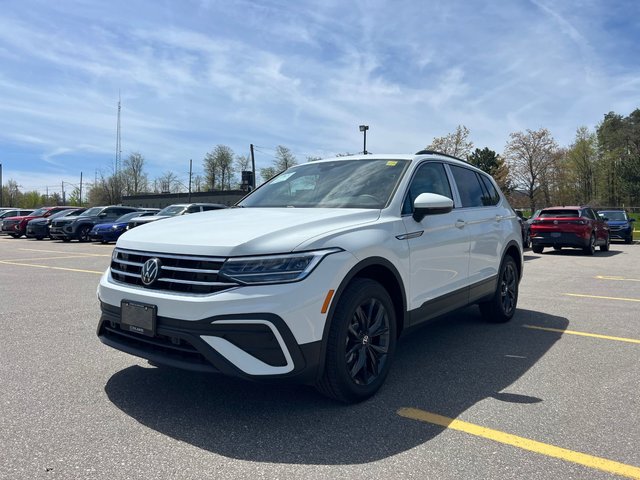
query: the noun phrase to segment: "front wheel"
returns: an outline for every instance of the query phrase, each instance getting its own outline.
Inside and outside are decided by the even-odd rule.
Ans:
[[[518,298],[518,270],[514,259],[510,256],[506,256],[503,261],[499,271],[497,288],[492,299],[479,305],[483,318],[487,321],[493,323],[503,323],[511,320],[515,312]]]
[[[86,225],[81,227],[78,234],[78,238],[80,242],[90,242],[91,240],[89,233],[93,227]]]
[[[315,387],[323,394],[333,399],[347,403],[359,402],[373,395],[382,385],[388,373],[397,342],[395,310],[391,299],[384,287],[374,280],[357,278],[341,294],[331,319],[323,376]]]

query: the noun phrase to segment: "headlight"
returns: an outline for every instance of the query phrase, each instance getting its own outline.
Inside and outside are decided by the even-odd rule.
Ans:
[[[290,254],[255,257],[242,257],[228,259],[223,265],[219,272],[220,275],[243,284],[260,284],[287,283],[301,280],[309,275],[325,256],[342,251],[339,247],[330,249]]]
[[[110,228],[113,230],[120,230],[124,229],[124,227],[119,225],[114,225]]]

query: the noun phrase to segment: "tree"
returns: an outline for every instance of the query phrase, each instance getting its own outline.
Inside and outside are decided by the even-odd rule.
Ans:
[[[154,180],[154,190],[159,193],[176,193],[181,191],[180,183],[177,176],[173,171],[167,171],[159,177]]]
[[[574,193],[571,203],[584,204],[592,203],[597,199],[596,180],[597,152],[597,139],[595,134],[591,133],[587,127],[583,126],[577,129],[575,139],[573,143],[566,152],[566,161],[564,164],[566,168],[567,181],[567,188],[572,190]]]
[[[298,163],[293,153],[286,147],[279,144],[276,148],[276,153],[275,155],[276,161],[274,165],[278,173],[279,173],[293,166],[298,164]]]
[[[233,165],[235,156],[233,151],[230,147],[223,145],[217,145],[212,152],[208,152],[204,158],[204,168],[206,181],[211,190],[221,190],[230,189],[231,180],[234,170]]]
[[[545,200],[549,202],[549,187],[550,175],[553,164],[553,154],[558,146],[551,134],[547,129],[542,128],[536,131],[528,129],[524,132],[515,132],[510,134],[510,139],[505,146],[505,153],[515,186],[523,189],[529,199],[531,211],[535,211],[536,204],[540,193],[545,195]]]
[[[307,162],[311,162],[318,161],[323,159],[323,157],[313,156],[307,156]]]
[[[22,194],[20,190],[19,186],[15,180],[10,179],[2,186],[3,192],[3,205],[7,206],[18,207]]]
[[[276,148],[276,152],[274,161],[270,167],[261,168],[259,173],[264,183],[283,171],[293,166],[298,164],[298,163],[293,153],[286,147],[279,144]]]
[[[132,153],[125,159],[123,167],[123,181],[127,195],[135,195],[148,191],[148,178],[144,171],[144,158],[139,152]]]
[[[471,164],[481,169],[492,176],[496,181],[503,192],[507,194],[512,190],[512,188],[509,176],[509,168],[503,158],[499,156],[496,152],[486,147],[483,149],[476,148],[474,152],[469,155],[468,160]]]
[[[425,148],[428,150],[432,150],[460,158],[465,159],[470,155],[474,145],[468,138],[470,133],[469,129],[463,125],[458,125],[455,132],[448,134],[443,137],[435,137],[430,145]]]

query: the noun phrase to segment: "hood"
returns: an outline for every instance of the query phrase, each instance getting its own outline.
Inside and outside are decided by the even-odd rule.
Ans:
[[[35,217],[34,219],[29,221],[29,224],[33,225],[36,224],[45,224],[50,220],[47,218]]]
[[[56,223],[54,224],[58,225],[70,223],[79,218],[79,216],[65,216],[67,217],[59,218],[52,220],[52,223]]]
[[[170,218],[159,222],[154,222],[131,229],[121,236],[117,243],[117,247],[151,252],[217,256],[235,256],[283,253],[294,251],[299,245],[312,239],[320,239],[327,234],[349,229],[355,226],[376,221],[380,215],[380,210],[363,209],[291,208],[232,208]]]
[[[173,218],[172,216],[162,215],[161,216],[157,215],[151,215],[153,216],[135,217],[128,222],[132,222],[136,224],[143,224],[153,222],[157,220],[169,218]]]
[[[127,223],[128,222],[112,222],[108,223],[98,224],[93,227],[93,230],[108,230],[115,226],[118,226],[122,228],[126,227]]]

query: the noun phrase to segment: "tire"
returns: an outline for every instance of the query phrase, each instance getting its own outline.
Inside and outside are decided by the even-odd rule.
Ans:
[[[70,242],[70,239],[66,237],[61,240],[66,243]]]
[[[356,403],[371,397],[382,385],[388,373],[395,350],[397,340],[395,311],[391,298],[386,290],[377,282],[370,279],[356,278],[347,287],[340,297],[330,321],[324,369],[323,375],[315,386],[319,392],[328,397],[345,403]]]
[[[12,237],[16,239],[20,238],[21,235],[17,233],[10,233],[9,235]]]
[[[36,236],[35,239],[41,241],[39,240],[43,240],[44,237],[40,236]]]
[[[527,236],[526,235],[523,239],[523,249],[525,248],[529,248],[531,243],[530,240],[531,239]]]
[[[630,244],[634,241],[633,240],[632,236],[629,236],[625,238],[625,242],[626,244]]]
[[[80,227],[78,231],[78,240],[81,242],[90,242],[91,240],[89,233],[91,231],[92,227],[88,225],[85,225]]]
[[[607,235],[606,240],[604,244],[600,246],[600,251],[605,252],[609,251],[610,249],[610,240],[609,235]]]
[[[595,254],[596,246],[596,240],[595,235],[593,232],[590,237],[589,244],[585,247],[583,249],[584,254],[590,256],[594,255]]]
[[[543,252],[544,248],[545,247],[535,245],[533,246],[532,247],[532,251],[535,253],[539,254]]]
[[[485,321],[492,323],[505,323],[512,319],[517,306],[519,282],[517,265],[512,257],[508,255],[503,259],[498,276],[498,281],[495,294],[491,300],[479,304],[481,313]]]

